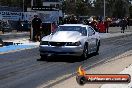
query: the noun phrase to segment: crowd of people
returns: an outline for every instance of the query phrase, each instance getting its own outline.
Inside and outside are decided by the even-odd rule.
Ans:
[[[93,16],[91,20],[90,18],[88,19],[84,19],[77,17],[74,15],[68,16],[64,18],[60,18],[59,22],[57,23],[58,22],[54,22],[50,24],[51,26],[49,27],[52,27],[47,30],[47,27],[46,30],[44,29],[42,29],[42,27],[44,28],[46,27],[43,27],[41,17],[40,19],[38,15],[34,15],[34,17],[32,21],[31,22],[33,30],[33,36],[32,40],[35,41],[40,41],[41,37],[40,37],[42,34],[42,30],[48,31],[51,33],[56,31],[56,29],[58,25],[67,24],[82,24],[89,25],[95,29],[95,31],[102,33],[109,33],[109,28],[111,24],[112,20],[112,19],[107,17],[104,19],[102,19],[98,17]],[[119,25],[121,29],[121,33],[124,33],[125,29],[129,28],[131,22],[132,25],[132,21],[130,22],[129,18],[123,17],[124,18],[120,18]],[[3,34],[4,32],[4,28],[6,24],[9,24],[8,21],[0,21],[0,29],[2,29]],[[17,29],[18,31],[22,31],[23,30],[22,26],[22,22],[19,20],[17,23]],[[29,21],[25,21],[26,24]],[[25,28],[28,28],[28,24],[27,27]],[[49,34],[48,32],[47,34]]]
[[[83,21],[79,19],[78,19],[73,15],[70,16],[66,18],[64,18],[60,20],[59,24],[54,23],[56,22],[51,23],[52,25],[50,26],[52,26],[50,30],[52,30],[49,32],[55,32],[55,30],[57,27],[57,25],[66,24],[75,24],[82,23],[86,25],[89,25],[95,29],[95,31],[102,33],[107,33],[109,32],[109,28],[111,23],[111,19],[107,17],[104,19],[103,20],[96,17],[93,17],[92,20],[86,19],[83,20]],[[41,33],[42,22],[40,18],[36,15],[35,14],[33,21],[32,19],[33,34],[33,41],[40,41],[40,37]],[[121,33],[125,33],[124,32],[127,27],[128,25],[129,27],[129,23],[127,18],[122,18],[119,23],[119,25],[121,28]]]
[[[66,24],[69,23],[67,24],[72,24],[81,23],[92,26],[95,30],[96,31],[103,33],[108,33],[109,31],[109,27],[111,26],[112,22],[112,18],[105,17],[107,18],[103,19],[102,19],[98,17],[93,16],[95,17],[92,17],[92,19],[84,19],[83,21],[78,18],[78,20],[75,16],[71,15],[73,16],[70,16],[64,19],[63,22],[60,23]],[[118,25],[120,28],[121,26],[121,33],[124,33],[125,29],[128,29],[126,28],[130,26],[130,22],[129,18],[125,17],[121,17],[123,18],[120,18]]]
[[[101,20],[101,19],[98,20],[94,18],[92,21],[87,20],[85,24],[88,25],[92,26],[95,30],[95,31],[103,33],[108,33],[109,32],[108,29],[109,31],[110,20],[106,18],[105,20]]]

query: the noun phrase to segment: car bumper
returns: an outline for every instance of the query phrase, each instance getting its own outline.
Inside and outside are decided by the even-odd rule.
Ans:
[[[48,54],[53,55],[64,55],[77,56],[81,56],[83,52],[83,48],[80,46],[63,46],[59,47],[53,46],[41,46],[40,44],[40,50],[39,48],[40,54],[41,55],[50,55]]]

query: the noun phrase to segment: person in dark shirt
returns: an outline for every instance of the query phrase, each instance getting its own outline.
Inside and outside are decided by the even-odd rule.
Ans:
[[[18,25],[17,29],[18,27],[17,32],[20,31],[22,32],[22,23],[20,19],[17,21],[17,27]]]
[[[120,21],[121,33],[124,33],[127,22],[125,19],[123,19]]]
[[[127,25],[130,30],[130,18],[128,16],[126,20],[127,20]]]
[[[41,32],[40,29],[42,21],[41,20],[38,16],[39,15],[34,15],[34,19],[32,21],[33,33],[33,41],[40,41],[40,37],[39,39],[40,33]]]
[[[4,44],[4,43],[0,37],[0,46],[1,48]]]

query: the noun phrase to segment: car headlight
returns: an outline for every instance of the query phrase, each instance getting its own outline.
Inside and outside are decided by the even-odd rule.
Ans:
[[[70,46],[77,46],[81,45],[81,44],[80,40],[79,42],[69,42],[65,45]]]
[[[49,45],[49,42],[47,41],[42,41],[41,40],[40,45]]]

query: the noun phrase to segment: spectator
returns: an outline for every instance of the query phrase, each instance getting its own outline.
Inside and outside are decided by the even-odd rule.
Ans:
[[[121,33],[124,33],[127,22],[124,18],[120,21]]]
[[[4,46],[4,43],[0,37],[0,47]]]
[[[127,25],[130,30],[130,19],[131,18],[127,17]]]
[[[2,28],[2,21],[0,19],[0,31]]]
[[[90,21],[87,19],[86,21],[85,19],[85,24],[88,25],[90,25]]]
[[[20,31],[22,32],[22,24],[20,18],[17,22],[17,27],[18,25],[17,29],[18,27],[17,32]]]
[[[33,41],[40,41],[41,30],[40,29],[42,22],[40,18],[39,19],[38,15],[34,15],[34,19],[32,20],[33,34]]]
[[[99,31],[99,32],[104,33],[106,32],[104,23],[102,23],[104,22],[100,20],[98,24],[97,23],[97,27]]]
[[[93,27],[95,31],[98,31],[97,26],[97,22],[98,21],[94,20],[90,23],[91,27]]]
[[[70,24],[77,24],[77,18],[73,15],[71,15],[70,20],[69,18]]]
[[[57,26],[55,22],[52,23],[51,33],[54,33],[56,30]]]
[[[105,28],[106,32],[107,33],[108,33],[110,21],[107,20],[107,18],[104,22],[105,27],[106,29]]]

